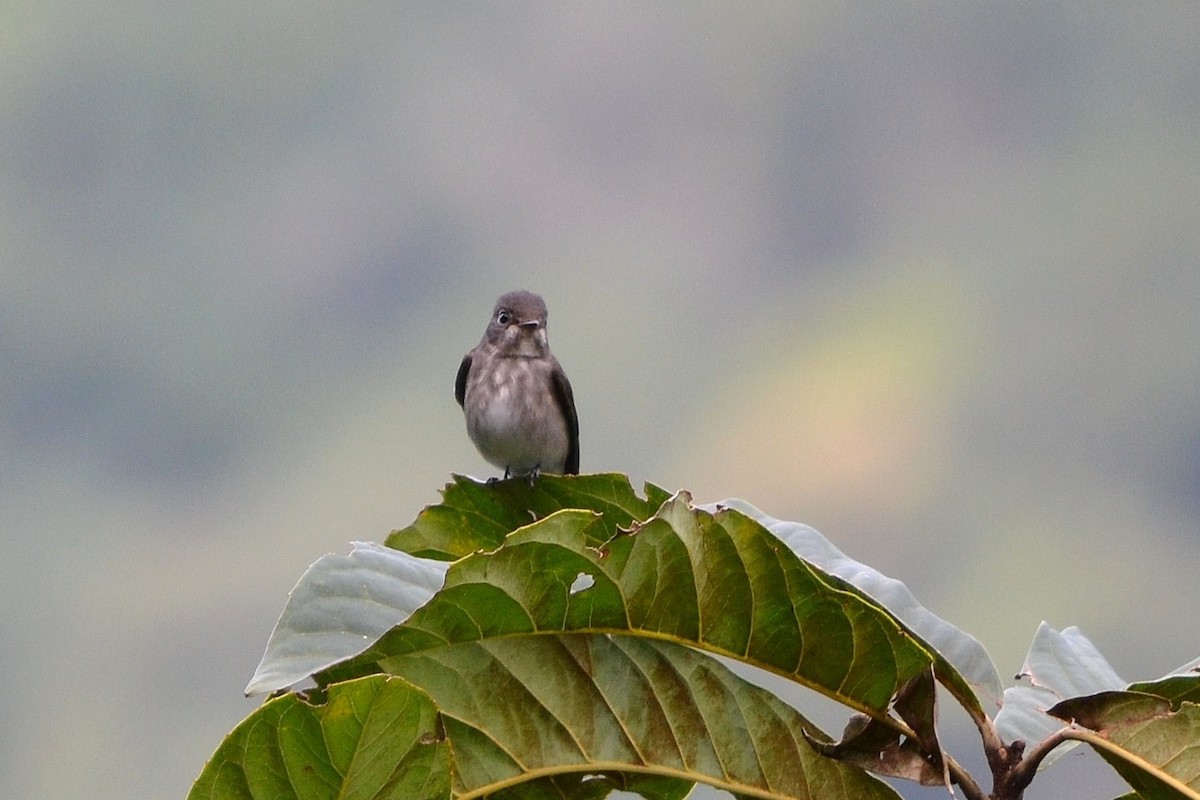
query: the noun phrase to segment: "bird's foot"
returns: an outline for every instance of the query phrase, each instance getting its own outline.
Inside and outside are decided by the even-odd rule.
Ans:
[[[511,467],[506,467],[503,478],[499,478],[493,477],[488,479],[488,484],[493,484],[503,480],[505,481],[521,477],[527,477],[530,487],[534,486],[536,480],[541,474],[540,464],[534,466],[531,470],[525,473],[515,473]]]

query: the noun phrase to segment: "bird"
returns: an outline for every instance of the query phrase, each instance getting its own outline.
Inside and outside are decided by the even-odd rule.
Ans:
[[[523,290],[504,293],[497,301],[481,341],[462,358],[455,381],[455,399],[463,409],[468,435],[485,460],[504,471],[504,478],[528,476],[531,484],[540,473],[578,474],[580,456],[578,419],[571,385],[561,365],[550,350],[547,335],[547,307],[540,295]]]

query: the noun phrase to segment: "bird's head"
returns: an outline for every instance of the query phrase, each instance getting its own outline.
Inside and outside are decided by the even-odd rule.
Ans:
[[[541,297],[529,291],[514,291],[502,295],[496,303],[485,336],[486,340],[497,347],[504,356],[540,357],[548,354],[548,341],[546,329],[547,309]]]

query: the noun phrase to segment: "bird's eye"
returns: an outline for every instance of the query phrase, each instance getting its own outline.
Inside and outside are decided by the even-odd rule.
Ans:
[[[510,323],[512,318],[510,313],[506,310],[500,310],[497,315],[496,320],[499,325],[506,326]]]

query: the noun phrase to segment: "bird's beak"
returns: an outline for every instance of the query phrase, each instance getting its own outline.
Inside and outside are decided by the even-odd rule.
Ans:
[[[527,330],[536,331],[540,326],[540,321],[536,319],[524,321],[519,323],[519,327]]]

